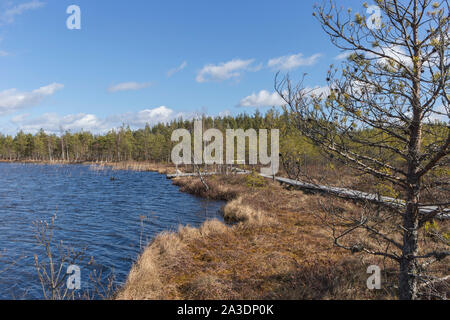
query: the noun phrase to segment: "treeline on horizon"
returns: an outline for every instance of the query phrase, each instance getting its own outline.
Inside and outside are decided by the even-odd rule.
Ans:
[[[185,120],[181,118],[167,123],[161,123],[151,126],[147,124],[144,128],[133,130],[125,124],[121,128],[111,130],[104,134],[94,134],[87,131],[73,132],[67,131],[60,135],[46,133],[42,128],[37,134],[18,132],[15,136],[0,134],[0,160],[7,161],[25,161],[29,160],[40,161],[70,161],[74,162],[95,161],[115,162],[124,161],[142,161],[169,162],[173,146],[179,142],[171,142],[172,132],[176,129],[186,129],[193,132],[194,120]],[[234,116],[217,117],[203,116],[203,129],[215,128],[224,132],[228,129],[280,129],[280,141],[287,142],[286,138],[295,134],[293,127],[289,125],[289,117],[288,113],[272,109],[263,115],[258,111],[251,115],[245,114]],[[306,141],[295,142],[305,144],[303,149],[310,154],[314,153],[311,145],[305,145]]]
[[[126,125],[103,134],[94,134],[87,131],[73,132],[67,131],[60,135],[47,133],[41,129],[37,134],[18,132],[15,136],[0,134],[0,160],[7,161],[61,161],[79,162],[100,161],[105,162],[138,161],[169,162],[174,145],[179,142],[171,142],[172,132],[177,129],[186,129],[193,133],[194,120],[187,120],[180,118],[167,123],[159,123],[153,126],[147,124],[144,128],[133,130]],[[285,111],[281,112],[274,108],[267,111],[264,115],[258,111],[251,115],[245,113],[235,116],[214,117],[202,116],[203,129],[216,128],[224,133],[228,129],[269,129],[280,129],[280,153],[293,155],[302,161],[310,160],[316,162],[325,160],[315,146],[296,129],[290,114]],[[437,124],[444,131],[448,129],[445,124]],[[368,135],[375,134],[362,130],[360,134]]]

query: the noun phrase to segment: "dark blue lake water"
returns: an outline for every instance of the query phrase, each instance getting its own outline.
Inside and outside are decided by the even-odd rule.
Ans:
[[[82,286],[89,282],[89,275],[93,268],[102,271],[104,275],[114,273],[117,285],[123,283],[133,263],[139,254],[142,241],[150,240],[158,233],[165,230],[176,230],[180,224],[185,225],[198,226],[208,219],[223,219],[220,212],[223,202],[205,200],[181,192],[162,175],[156,173],[127,171],[95,170],[88,166],[78,165],[37,165],[0,163],[0,299],[43,299],[42,291],[34,264],[34,254],[43,257],[43,249],[36,244],[34,222],[42,220],[50,220],[53,215],[57,214],[55,233],[55,240],[62,240],[65,245],[80,249],[87,247],[86,252],[88,258],[81,266]],[[92,256],[94,263],[88,263]],[[142,227],[141,217],[145,217]],[[111,181],[112,176],[116,179]]]

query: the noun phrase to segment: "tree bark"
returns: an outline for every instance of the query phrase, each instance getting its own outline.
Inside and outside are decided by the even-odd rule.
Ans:
[[[403,222],[403,227],[405,228],[402,252],[402,256],[400,262],[399,287],[399,296],[400,300],[413,300],[417,299],[417,274],[418,270],[416,261],[413,257],[417,255],[418,251],[418,207],[414,200],[413,202],[408,203]]]
[[[403,242],[402,255],[400,261],[399,290],[399,298],[402,300],[415,300],[417,297],[417,274],[418,270],[416,257],[418,256],[418,240],[419,218],[420,189],[421,185],[418,173],[420,164],[418,160],[421,140],[422,127],[420,121],[421,113],[419,108],[414,110],[413,120],[410,129],[411,133],[410,137],[407,182],[408,186],[407,191],[407,204],[403,219]]]
[[[400,300],[413,300],[417,299],[418,293],[418,263],[416,258],[418,253],[419,206],[420,200],[421,178],[419,174],[420,168],[420,152],[422,136],[422,120],[423,112],[420,98],[421,96],[421,72],[422,68],[421,57],[421,46],[418,40],[418,1],[414,0],[413,36],[414,48],[413,46],[414,56],[413,62],[414,66],[414,76],[412,80],[413,90],[413,96],[411,97],[412,117],[409,129],[408,162],[407,187],[407,205],[403,220],[403,242],[402,255],[400,261],[399,288],[399,296]]]

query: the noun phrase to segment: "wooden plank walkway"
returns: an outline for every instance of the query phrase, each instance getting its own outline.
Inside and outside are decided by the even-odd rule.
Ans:
[[[396,208],[404,208],[407,203],[403,200],[395,199],[390,197],[386,197],[360,191],[337,187],[333,187],[303,182],[286,178],[279,177],[275,177],[275,180],[281,183],[289,185],[301,189],[322,192],[332,194],[339,197],[350,199],[368,201],[385,205]],[[424,206],[419,209],[422,214],[429,214],[436,211],[441,211],[438,216],[439,219],[450,219],[450,209],[441,210],[436,206]],[[266,178],[273,179],[273,176],[265,175],[260,175]]]
[[[196,173],[180,173],[178,174],[169,174],[166,176],[168,180],[169,179],[173,179],[179,177],[194,177],[199,175]],[[217,175],[221,174],[216,172],[212,172],[210,173],[201,173],[202,176],[207,176]]]
[[[343,198],[364,201],[369,201],[375,203],[381,204],[400,209],[405,207],[406,203],[404,200],[395,199],[390,197],[386,197],[360,191],[337,187],[327,186],[309,183],[304,182],[281,177],[272,177],[274,176],[260,174],[263,178],[273,179],[283,184],[289,185],[299,189],[307,190],[331,194]],[[424,206],[420,208],[420,212],[425,215],[440,210],[438,206]],[[178,174],[173,174],[167,175],[168,180],[178,177],[189,177],[198,176],[198,173],[180,173]],[[443,219],[450,219],[450,209],[443,209],[436,218]],[[249,174],[249,171],[242,170],[234,171],[234,174]],[[215,172],[209,173],[202,173],[201,176],[209,176],[222,174]]]
[[[198,176],[198,173],[180,173],[176,174],[169,174],[166,176],[168,180],[169,179],[173,179],[179,177],[194,177]],[[203,173],[202,171],[201,176],[206,176],[221,175],[222,173],[215,172],[211,172]],[[232,173],[233,174],[248,174],[252,172],[248,171],[240,170]]]

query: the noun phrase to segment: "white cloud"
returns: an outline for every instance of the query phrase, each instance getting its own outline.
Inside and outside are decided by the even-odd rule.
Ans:
[[[201,83],[209,81],[222,81],[227,80],[233,78],[237,78],[241,76],[242,72],[249,71],[256,71],[260,68],[253,69],[249,66],[254,62],[254,59],[244,60],[239,59],[235,59],[228,62],[221,63],[217,65],[210,64],[203,67],[198,74],[196,78],[197,82]]]
[[[218,116],[221,117],[227,117],[231,116],[231,112],[229,110],[226,110],[219,112]]]
[[[333,59],[335,60],[343,60],[348,58],[352,53],[353,52],[347,51],[345,52],[344,52],[338,55]]]
[[[442,122],[450,123],[450,108],[447,109],[444,105],[440,105],[437,107],[435,107],[425,115],[425,119],[429,122],[439,121]]]
[[[185,60],[181,65],[168,71],[167,73],[167,77],[170,77],[186,68],[187,67],[187,63]]]
[[[29,92],[19,92],[16,88],[5,90],[0,92],[0,116],[9,113],[14,112],[20,109],[37,105],[42,102],[45,97],[53,95],[56,91],[62,89],[64,85],[56,83],[51,84]]]
[[[412,67],[413,63],[411,59],[406,53],[405,49],[399,46],[395,46],[391,47],[385,47],[379,48],[375,51],[377,52],[393,59],[400,62],[407,67]],[[388,62],[388,58],[380,57],[378,54],[370,53],[366,56],[371,59],[378,59],[380,64],[387,64]]]
[[[82,129],[87,130],[91,130],[96,132],[100,132],[106,130],[105,124],[97,116],[90,114],[82,114],[84,113],[61,116],[54,113],[46,113],[36,118],[30,118],[29,115],[22,115],[12,118],[11,121],[18,129],[27,132],[35,133],[42,129],[43,129],[47,132],[54,133],[60,133],[61,129],[63,131],[69,130],[78,131]]]
[[[276,107],[286,105],[286,101],[276,92],[271,93],[270,91],[262,90],[259,92],[246,97],[241,100],[238,106],[241,107]],[[321,96],[327,96],[330,94],[330,90],[328,86],[317,86],[315,87],[306,87],[304,90],[305,93],[309,95],[318,97]],[[287,92],[282,93],[287,95]]]
[[[258,92],[246,97],[240,101],[239,106],[244,107],[261,107],[280,106],[285,104],[285,102],[280,96],[277,92],[271,93],[265,90]]]
[[[361,54],[366,56],[366,58],[374,60],[378,63],[384,65],[388,63],[389,57],[396,61],[400,62],[407,67],[410,68],[413,66],[412,60],[404,47],[400,46],[394,46],[388,47],[384,47],[378,47],[372,50],[376,53],[368,52],[370,53],[365,53],[361,51],[357,51],[357,53]],[[333,59],[338,60],[342,60],[347,58],[354,52],[347,51],[340,54]],[[387,57],[381,57],[380,55],[383,55]]]
[[[13,23],[15,19],[15,17],[20,15],[27,11],[33,10],[36,9],[43,7],[46,3],[36,0],[32,0],[34,1],[27,2],[11,7],[7,9],[1,14],[0,15],[0,23]]]
[[[116,115],[111,116],[106,119],[106,122],[112,125],[114,124],[119,125],[124,123],[133,127],[144,127],[147,123],[151,124],[155,124],[161,122],[166,122],[176,118],[182,114],[177,114],[171,109],[165,106],[161,106],[153,109],[146,109],[136,112],[132,112]]]
[[[114,128],[118,128],[124,124],[128,125],[132,128],[141,128],[148,124],[153,125],[162,122],[167,122],[182,116],[187,119],[185,114],[176,112],[173,110],[164,106],[152,109],[147,109],[136,112],[130,112],[122,114],[111,115],[104,118],[100,118],[93,114],[80,113],[78,114],[71,114],[63,116],[53,113],[47,113],[35,118],[31,118],[29,114],[25,114],[17,116],[11,119],[11,123],[19,130],[26,132],[37,133],[41,128],[47,132],[59,134],[61,130],[65,131],[68,130],[74,132],[83,130],[95,133],[103,133]]]
[[[327,86],[322,86],[324,87],[318,86],[311,88],[309,87],[305,88],[305,92],[306,92],[317,97],[326,97],[331,94],[329,93],[331,92],[329,87]]]
[[[11,120],[13,123],[17,123],[25,121],[30,115],[31,114],[28,113],[24,114],[18,115],[12,118]]]
[[[309,57],[304,57],[302,53],[298,53],[300,54],[289,55],[276,58],[268,60],[268,66],[275,70],[279,70],[286,71],[295,69],[301,66],[310,66],[315,64],[322,55],[323,54],[315,54]]]
[[[152,83],[150,82],[143,83],[133,82],[124,82],[126,83],[122,83],[108,87],[108,91],[112,93],[122,91],[134,91],[146,88],[152,85]]]

